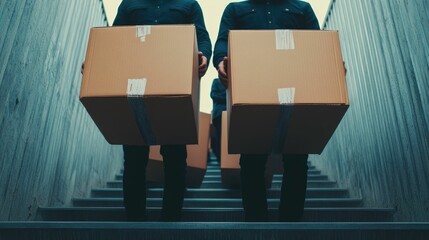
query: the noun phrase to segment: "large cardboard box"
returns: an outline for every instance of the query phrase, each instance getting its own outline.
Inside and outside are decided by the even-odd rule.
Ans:
[[[243,30],[230,31],[229,40],[229,86],[228,90],[229,136],[229,153],[243,153],[262,154],[273,153],[320,154],[328,142],[346,111],[349,104],[345,78],[345,74],[338,35],[337,31]]]
[[[221,142],[221,175],[222,185],[227,188],[240,188],[241,184],[240,171],[240,154],[229,154],[227,149],[228,141],[227,114],[225,110],[222,114],[222,119]],[[278,166],[271,164],[275,161],[268,160],[266,165],[265,178],[266,187],[270,189],[272,182],[274,169]]]
[[[187,187],[194,188],[199,188],[201,185],[206,172],[209,149],[209,134],[210,128],[211,114],[203,113],[201,111],[199,121],[200,125],[199,132],[199,143],[196,145],[187,145],[187,170],[186,181]],[[160,153],[160,146],[151,146],[150,149],[149,159],[146,172],[147,180],[153,182],[159,182],[163,183],[164,181],[163,159]]]
[[[143,145],[168,144],[195,144],[198,140],[199,86],[197,46],[194,25],[162,25],[160,26],[142,26],[91,28],[80,94],[80,99],[90,115],[108,142],[112,144]]]

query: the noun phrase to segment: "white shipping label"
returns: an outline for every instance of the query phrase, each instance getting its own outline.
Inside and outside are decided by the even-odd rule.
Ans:
[[[282,104],[292,104],[294,103],[295,93],[295,88],[281,88],[279,89],[278,90],[278,95],[279,103]]]
[[[139,25],[141,26],[136,26],[136,35],[139,39],[140,37],[141,42],[145,42],[146,38],[147,35],[151,34],[151,26],[145,25]]]
[[[135,97],[144,96],[147,80],[148,79],[145,78],[141,79],[128,79],[127,95],[133,97]]]
[[[275,30],[276,38],[276,50],[290,50],[295,49],[294,39],[293,32],[289,30]]]

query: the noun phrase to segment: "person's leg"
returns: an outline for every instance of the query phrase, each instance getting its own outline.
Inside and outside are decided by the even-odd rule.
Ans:
[[[126,212],[126,216],[128,221],[144,221],[146,216],[145,209],[146,211],[146,168],[148,160],[149,151],[149,147],[145,146],[137,146],[123,145],[124,157],[124,162],[123,185],[123,194],[124,204]]]
[[[258,221],[266,221],[268,218],[267,201],[265,179],[265,167],[267,160],[267,155],[254,155],[242,154],[240,159],[241,173],[241,186],[242,192],[243,206],[245,214],[245,221],[249,221],[253,222]]]
[[[161,148],[161,155],[163,156],[164,170],[164,179],[165,177],[164,185],[163,206],[161,220],[166,221],[179,221],[181,217],[181,212],[183,204],[184,196],[186,188],[186,169],[187,165],[186,160],[187,156],[186,145],[162,145]]]
[[[307,163],[308,155],[304,154],[290,155],[292,154],[284,154],[283,157],[284,171],[281,192],[280,204],[279,209],[279,221],[293,222],[296,221],[302,221],[304,210],[305,199],[307,184],[307,176],[308,168]]]
[[[222,118],[221,117],[217,117],[212,120],[214,131],[211,144],[213,151],[219,162],[220,162],[220,155],[221,137],[221,122]]]

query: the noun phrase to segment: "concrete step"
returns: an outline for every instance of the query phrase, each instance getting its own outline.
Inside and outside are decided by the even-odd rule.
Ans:
[[[307,180],[329,180],[327,175],[315,174],[313,175],[309,175],[307,176]],[[204,180],[221,180],[221,176],[219,175],[214,176],[208,175],[207,174],[204,178]],[[281,181],[283,178],[283,176],[278,174],[274,174],[272,179],[274,180],[272,181]],[[116,180],[120,180],[123,178],[116,178]]]
[[[328,180],[328,176],[327,175],[317,174],[309,174],[307,178],[309,180]],[[221,179],[221,175],[219,174],[214,175],[208,174],[210,175],[205,175],[204,180],[219,180]],[[282,178],[283,176],[279,174],[275,174],[274,176],[273,174],[273,180],[282,180]],[[118,174],[115,176],[115,180],[121,180],[123,179],[123,175],[122,174]]]
[[[0,222],[0,236],[4,239],[48,240],[55,239],[72,240],[70,239],[91,240],[97,239],[112,240],[143,239],[147,240],[156,239],[173,239],[185,240],[194,239],[244,239],[248,240],[265,239],[281,239],[296,240],[300,239],[325,240],[329,239],[366,240],[397,240],[401,239],[424,240],[429,239],[429,223],[423,223],[206,223],[202,222],[182,223],[171,223],[149,222],[137,223],[119,222],[7,222]]]
[[[304,221],[311,222],[368,222],[391,221],[394,213],[394,209],[372,208],[306,208],[304,212]],[[70,208],[43,208],[39,209],[39,220],[52,221],[126,221],[125,212],[123,207],[74,207]],[[182,214],[182,221],[209,222],[239,222],[244,220],[244,214],[242,208],[221,208],[217,209],[191,208],[184,208]],[[147,215],[148,221],[156,221],[160,218],[161,208],[147,208]],[[278,217],[278,210],[272,207],[269,211],[269,221],[277,221]]]
[[[215,158],[209,158],[207,162],[207,165],[210,166],[220,166],[220,162]],[[312,163],[312,161],[308,161],[307,164],[310,168],[310,166],[315,166]]]
[[[214,175],[219,174],[220,176],[221,172],[221,169],[219,167],[209,166],[208,167],[206,170],[206,174]],[[314,168],[315,167],[310,167],[308,171],[308,174],[311,175],[316,175],[321,174],[321,171]],[[122,169],[118,175],[122,175],[123,173],[123,169]],[[280,175],[279,173],[278,175]]]
[[[238,208],[242,207],[242,202],[241,198],[232,198],[228,199],[216,198],[185,198],[184,203],[184,207],[213,208]],[[348,198],[307,198],[305,205],[307,207],[360,207],[362,204],[362,199]],[[73,201],[73,206],[78,207],[123,207],[123,198],[74,198]],[[162,207],[162,198],[147,198],[147,207]],[[268,206],[272,208],[278,207],[279,203],[279,199],[268,199]]]
[[[214,164],[216,165],[211,164],[213,165],[207,165],[207,170],[209,172],[208,170],[220,170],[220,168],[219,164]],[[308,170],[316,170],[316,167],[314,166],[308,166]],[[120,173],[122,173],[120,174],[124,173],[124,169],[121,169]]]
[[[322,180],[309,180],[307,183],[307,187],[316,188],[320,187],[323,188],[335,187],[338,183],[334,181]],[[202,182],[201,189],[206,188],[224,188],[220,180],[206,180]],[[122,180],[117,180],[113,181],[109,181],[106,186],[109,188],[122,188]],[[151,182],[147,182],[148,188],[157,188],[164,187],[162,183]],[[272,186],[271,189],[280,189],[281,187],[281,181],[277,180],[276,180],[272,182]]]
[[[221,176],[221,170],[219,169],[207,169],[206,171],[206,175],[204,176]],[[319,170],[314,169],[310,169],[309,171],[308,169],[308,176],[310,176],[321,175],[321,171]],[[274,174],[274,176],[278,176],[280,177],[283,175],[281,174]]]
[[[186,192],[185,197],[190,198],[241,198],[241,190],[235,189],[221,189],[223,188],[216,189],[188,189]],[[333,188],[307,188],[306,198],[344,198],[349,196],[347,189]],[[99,198],[118,198],[123,197],[123,193],[122,189],[102,188],[97,189],[92,189],[92,197]],[[147,190],[147,197],[152,198],[161,198],[163,195],[163,188],[152,188]],[[281,193],[280,189],[268,189],[267,192],[267,198],[279,198]]]

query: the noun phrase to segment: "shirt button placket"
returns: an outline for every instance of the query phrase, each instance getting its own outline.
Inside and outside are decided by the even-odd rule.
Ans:
[[[154,19],[154,23],[157,24],[159,21],[160,16],[161,18],[161,14],[160,7],[161,1],[158,0],[157,2],[156,9],[157,10],[159,11],[156,11],[156,16],[157,16],[155,20]]]
[[[268,25],[270,26],[272,23],[272,17],[270,3],[269,1],[266,2],[267,8],[266,6],[267,12],[267,17]]]

